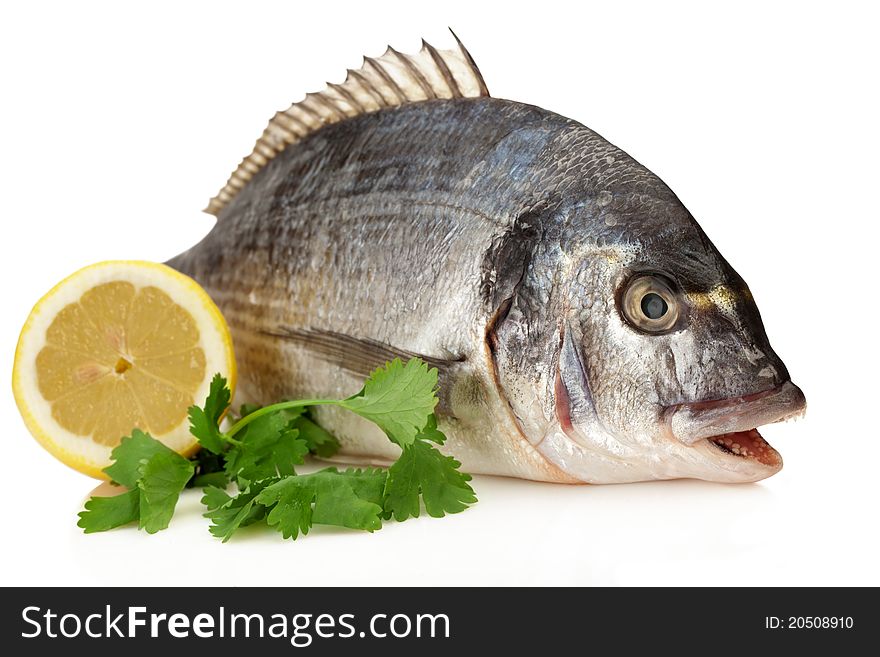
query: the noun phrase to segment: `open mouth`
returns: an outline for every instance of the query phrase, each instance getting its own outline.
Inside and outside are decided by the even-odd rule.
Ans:
[[[756,428],[747,431],[733,432],[705,439],[721,451],[732,455],[754,460],[765,465],[773,467],[781,465],[782,461],[781,456],[760,434]]]
[[[681,442],[691,445],[703,440],[726,455],[753,461],[774,468],[782,466],[782,457],[759,433],[757,427],[785,420],[804,413],[806,403],[802,392],[789,380],[777,387],[757,393],[733,398],[680,404],[667,408],[665,413],[671,432]]]

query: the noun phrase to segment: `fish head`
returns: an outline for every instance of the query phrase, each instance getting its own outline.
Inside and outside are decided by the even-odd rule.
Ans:
[[[546,459],[578,480],[597,483],[683,478],[728,482],[753,482],[773,475],[782,468],[781,455],[760,436],[757,427],[801,414],[805,408],[804,394],[790,381],[788,370],[771,347],[750,288],[721,255],[677,198],[657,198],[640,194],[619,194],[611,202],[578,204],[542,231],[543,242],[535,251],[505,320],[497,329],[495,354],[500,380],[523,434]]]

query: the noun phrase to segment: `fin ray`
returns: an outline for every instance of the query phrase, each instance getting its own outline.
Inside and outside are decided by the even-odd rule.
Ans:
[[[462,356],[450,358],[431,356],[405,349],[395,347],[373,339],[353,336],[328,330],[280,326],[274,330],[263,330],[265,334],[291,341],[326,361],[359,376],[366,378],[377,368],[396,358],[406,361],[412,358],[419,358],[442,372],[454,364],[466,360]]]
[[[306,94],[303,100],[274,115],[250,154],[242,160],[225,185],[209,203],[205,211],[216,216],[235,196],[269,161],[288,147],[324,126],[378,110],[426,100],[489,96],[488,89],[474,60],[451,29],[458,50],[438,50],[423,40],[421,49],[414,55],[404,54],[390,47],[378,58],[365,57],[361,69],[350,69],[344,82],[340,84],[329,83],[323,91]]]

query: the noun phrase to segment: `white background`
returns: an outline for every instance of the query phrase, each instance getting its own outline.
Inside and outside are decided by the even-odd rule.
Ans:
[[[199,240],[214,220],[199,211],[251,146],[273,112],[359,65],[361,54],[379,55],[387,42],[413,52],[423,35],[439,47],[451,43],[444,27],[451,24],[477,59],[493,95],[532,103],[575,118],[623,148],[666,180],[749,284],[760,306],[772,343],[809,399],[805,420],[768,427],[763,434],[785,455],[786,469],[762,484],[730,486],[687,481],[598,487],[572,487],[484,477],[474,479],[480,503],[459,516],[391,523],[375,535],[316,529],[305,541],[286,542],[271,531],[250,531],[224,545],[208,534],[195,491],[185,495],[170,529],[152,537],[129,528],[85,537],[75,526],[77,512],[95,482],[57,462],[30,437],[19,417],[8,385],[0,394],[4,475],[0,551],[0,585],[257,584],[727,584],[880,584],[878,541],[877,317],[878,205],[878,16],[868,3],[735,3],[725,10],[714,3],[532,2],[341,3],[319,3],[88,3],[5,3],[0,15],[0,207],[3,234],[0,370],[9,378],[17,334],[33,303],[62,277],[91,262],[122,257],[163,261]]]

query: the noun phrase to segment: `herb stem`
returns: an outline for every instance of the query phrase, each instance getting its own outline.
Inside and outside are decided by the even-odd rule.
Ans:
[[[298,408],[308,406],[327,405],[340,404],[341,400],[314,399],[309,400],[296,400],[277,403],[257,410],[238,420],[229,430],[226,435],[230,441],[237,442],[232,437],[251,422],[262,416],[289,408]]]

